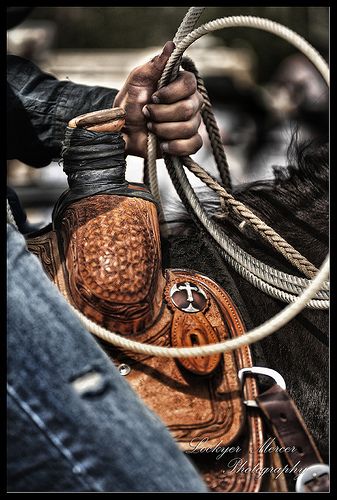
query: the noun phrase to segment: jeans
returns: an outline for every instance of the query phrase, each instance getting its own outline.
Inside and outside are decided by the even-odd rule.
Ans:
[[[206,485],[188,458],[182,453],[161,421],[144,405],[95,340],[82,326],[69,308],[66,301],[44,273],[38,258],[26,250],[24,237],[7,223],[8,275],[8,325],[8,491],[89,492],[207,492]]]

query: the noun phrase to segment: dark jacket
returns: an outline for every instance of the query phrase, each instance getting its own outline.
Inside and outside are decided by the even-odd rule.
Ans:
[[[33,63],[17,56],[7,55],[7,127],[8,133],[7,148],[7,159],[18,159],[25,163],[34,167],[40,167],[48,165],[52,160],[60,157],[61,146],[67,122],[77,115],[101,109],[112,107],[117,90],[102,87],[77,84],[70,81],[59,81],[54,76],[44,73]]]
[[[59,81],[54,76],[44,73],[33,63],[18,56],[7,55],[7,159],[17,159],[31,166],[39,168],[47,165],[54,159],[60,159],[62,141],[67,123],[71,119],[78,115],[97,110],[112,107],[117,90],[103,87],[78,84],[68,81]],[[16,206],[16,220],[21,230],[25,220],[25,215],[20,216]]]

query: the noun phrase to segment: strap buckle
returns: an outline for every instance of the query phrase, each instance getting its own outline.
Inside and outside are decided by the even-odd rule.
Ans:
[[[268,376],[274,380],[275,384],[279,385],[283,390],[286,390],[286,385],[285,381],[281,375],[275,370],[264,367],[259,367],[256,366],[252,367],[239,369],[238,376],[241,383],[242,391],[244,384],[244,379],[245,375],[250,374],[255,374],[264,375]],[[258,407],[257,401],[253,400],[244,400],[244,404],[250,407]]]

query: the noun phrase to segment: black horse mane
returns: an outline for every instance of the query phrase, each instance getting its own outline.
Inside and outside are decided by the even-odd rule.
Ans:
[[[308,196],[320,195],[327,192],[329,177],[328,144],[315,141],[306,141],[298,142],[297,134],[294,134],[287,153],[288,167],[273,166],[274,179],[257,181],[239,186],[235,191],[236,195],[244,195],[248,200],[250,193],[254,194],[259,190],[271,191],[281,198],[285,198],[290,208],[296,209],[299,203],[305,201]]]

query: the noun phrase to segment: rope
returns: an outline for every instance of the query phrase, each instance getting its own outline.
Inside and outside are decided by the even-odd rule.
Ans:
[[[257,342],[270,335],[281,328],[296,316],[305,306],[320,288],[322,283],[328,278],[329,272],[329,258],[327,257],[324,262],[317,275],[311,282],[309,286],[298,298],[295,302],[287,306],[279,313],[261,325],[249,331],[243,336],[215,344],[210,344],[201,347],[181,348],[164,347],[151,345],[133,341],[125,338],[115,333],[106,330],[87,318],[79,311],[69,304],[73,312],[80,320],[85,328],[95,335],[103,340],[120,348],[139,353],[161,357],[178,358],[211,355],[234,350],[246,345]]]
[[[310,278],[317,274],[318,269],[312,264],[288,243],[276,232],[269,226],[262,221],[248,208],[244,204],[237,200],[230,194],[200,166],[189,157],[182,158],[183,164],[209,187],[213,190],[218,193],[224,202],[232,207],[235,212],[243,219],[249,222],[253,228],[277,250],[306,276]]]
[[[190,33],[182,40],[171,55],[164,69],[161,80],[161,84],[165,85],[169,82],[171,71],[184,52],[191,44],[204,35],[210,32],[216,31],[220,29],[232,27],[247,27],[259,29],[272,33],[282,38],[294,46],[305,55],[311,61],[321,74],[329,86],[329,69],[326,63],[319,53],[302,37],[288,28],[280,24],[270,20],[253,16],[230,16],[217,19],[209,22],[201,26]]]
[[[250,222],[255,230],[256,230],[278,251],[306,276],[310,278],[314,276],[317,272],[317,268],[314,266],[303,256],[288,243],[277,233],[257,217],[247,208],[233,197],[205,172],[201,167],[194,163],[187,157],[183,163],[191,170],[193,164],[200,169],[193,172],[212,189],[218,192],[224,202],[231,205],[239,215]],[[204,107],[201,114],[207,130],[212,148],[214,157],[219,170],[221,179],[224,185],[231,187],[229,172],[229,168],[217,124],[212,109],[205,86],[192,60],[185,57],[182,61],[183,68],[193,72],[196,76],[199,91],[204,99]],[[150,181],[154,179],[153,173],[156,172],[156,147],[150,147],[148,154],[148,171],[150,187],[156,198],[159,194],[159,189],[156,174],[154,182]],[[176,44],[182,41],[184,32],[188,30],[195,24],[195,20],[200,14],[198,8],[194,18],[192,8],[186,15],[178,30],[174,40]],[[179,65],[181,57],[176,61],[175,65],[171,64],[172,71],[169,77],[170,81],[174,80],[176,71]],[[158,86],[159,89],[168,77],[168,69],[166,67]],[[189,21],[189,14],[194,20]],[[203,27],[196,29],[197,33]],[[174,175],[172,169],[170,175]],[[261,21],[270,21],[261,19]],[[221,20],[211,22],[214,23]],[[170,60],[168,64],[170,68]]]
[[[177,46],[180,42],[186,35],[192,31],[204,10],[205,10],[205,7],[191,7],[185,15],[174,37],[173,41]]]
[[[159,216],[161,223],[165,225],[165,220],[161,200],[160,191],[158,183],[156,164],[157,154],[157,138],[153,133],[149,132],[148,134],[147,155],[147,161],[144,162],[144,176],[148,181],[148,185],[151,192],[158,204]],[[177,45],[186,35],[192,31],[204,9],[204,7],[191,7],[186,14],[177,31],[173,41]],[[177,75],[179,67],[179,60],[176,65],[176,69],[172,68],[172,77],[171,81],[175,79]],[[158,89],[162,87],[162,77],[159,82]]]
[[[324,262],[317,275],[310,283],[304,291],[293,303],[286,307],[279,313],[258,327],[248,332],[243,336],[223,342],[200,347],[184,348],[175,348],[155,346],[134,341],[127,339],[96,324],[75,308],[68,302],[69,306],[87,330],[96,336],[115,346],[134,352],[163,357],[175,358],[184,357],[191,357],[205,355],[210,355],[237,349],[245,345],[251,344],[263,339],[281,328],[297,315],[311,300],[317,294],[323,283],[327,280],[329,273],[329,258],[327,257]],[[7,222],[12,223],[13,215],[7,199]]]
[[[274,297],[276,297],[285,302],[289,302],[290,297],[278,289],[260,281],[256,276],[260,276],[263,280],[270,270],[273,272],[277,271],[254,258],[243,250],[222,231],[220,230],[212,219],[209,219],[186,176],[184,169],[180,168],[180,164],[177,157],[167,157],[167,165],[169,169],[174,171],[174,175],[172,179],[179,195],[184,202],[186,202],[192,213],[192,217],[198,221],[201,225],[220,247],[224,251],[222,253],[224,257],[243,277],[262,290]],[[289,276],[277,270],[278,275],[285,278]],[[320,307],[328,308],[328,302],[322,303]],[[314,302],[309,305],[314,308]],[[274,283],[272,277],[270,282]]]
[[[223,342],[200,347],[184,348],[175,348],[155,346],[132,341],[103,328],[91,321],[69,304],[74,313],[80,320],[85,327],[95,335],[119,347],[136,352],[165,357],[189,357],[215,354],[231,350],[254,343],[277,331],[290,321],[308,304],[318,302],[311,299],[321,293],[321,287],[324,291],[328,285],[327,280],[329,273],[329,260],[327,256],[317,275],[311,281],[309,285],[296,300],[292,297],[293,302],[273,317],[258,327],[248,332],[243,336]],[[246,26],[262,29],[276,34],[293,44],[309,58],[321,73],[329,86],[329,71],[325,62],[317,52],[300,36],[283,26],[268,20],[249,16],[239,16],[219,19],[202,26],[185,37],[179,44],[171,56],[164,70],[160,83],[165,85],[174,67],[180,59],[185,49],[194,41],[210,31],[233,26]],[[166,155],[165,159],[170,173],[176,180],[178,195],[181,190],[185,198],[187,198],[194,212],[207,230],[220,245],[223,249],[235,247],[234,243],[222,233],[218,229],[213,221],[209,220],[187,179],[179,159],[175,157],[170,158]],[[238,248],[229,259],[235,260],[237,268],[241,267],[238,259],[243,255],[246,259],[254,261],[255,271],[262,272],[266,270],[272,275],[280,276],[284,279],[285,274],[271,268],[258,261]],[[12,224],[14,219],[7,199],[7,220]],[[302,283],[298,277],[291,276],[293,282],[297,277],[297,283]],[[250,274],[250,270],[243,266],[245,272]],[[321,304],[327,301],[317,301]],[[263,286],[267,285],[263,281]]]
[[[215,162],[219,172],[222,183],[230,193],[232,188],[228,164],[221,135],[214,115],[208,93],[203,81],[194,63],[190,58],[186,56],[182,58],[182,67],[186,70],[194,73],[197,81],[197,87],[200,94],[202,95],[204,103],[201,112],[202,119],[209,137],[210,142]]]
[[[280,24],[264,19],[247,16],[238,16],[227,18],[221,18],[201,26],[185,37],[172,54],[164,70],[161,81],[166,84],[170,78],[170,71],[180,59],[185,49],[194,41],[210,31],[233,26],[245,26],[262,29],[277,34],[297,47],[313,62],[327,83],[329,82],[329,71],[325,62],[314,48],[300,36]],[[261,221],[255,219],[255,229],[263,230],[262,235],[270,239],[273,245],[295,265],[306,275],[312,277],[318,270],[275,232]],[[187,189],[188,179],[180,186],[181,179],[178,174],[178,169],[182,170],[183,164],[179,158],[171,159],[165,154],[165,162],[172,181],[178,193],[189,210],[196,211],[196,204],[191,202],[191,190]],[[261,272],[265,272],[272,277],[277,271],[263,264],[248,254],[244,253],[241,249],[236,248],[236,254],[234,258],[238,261],[237,256],[250,262],[250,267],[246,269],[241,269],[241,274],[247,276],[247,272],[261,275]],[[203,226],[211,235],[208,222],[202,207],[198,203],[196,217],[205,220]],[[215,224],[212,236],[217,235],[215,239],[225,251],[229,250],[221,244],[224,238],[219,229]],[[273,296],[280,295],[280,291],[260,282],[258,283]],[[289,302],[289,297],[281,295],[285,302]],[[288,275],[293,282],[298,277]],[[252,276],[251,282],[257,283],[256,279]],[[227,237],[227,245],[232,244]],[[231,262],[230,258],[226,259]],[[325,289],[327,284],[324,284]]]

